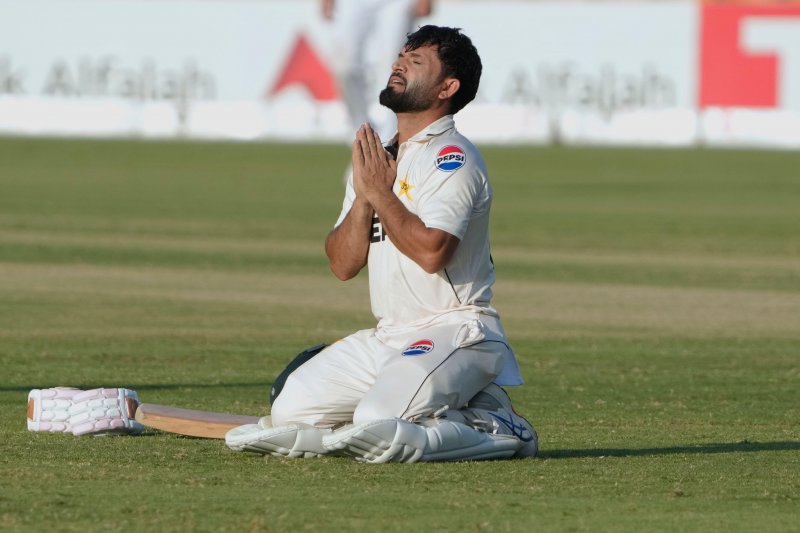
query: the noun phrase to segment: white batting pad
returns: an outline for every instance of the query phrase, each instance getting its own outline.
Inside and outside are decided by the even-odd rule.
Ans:
[[[375,463],[398,462],[412,463],[420,460],[426,447],[427,441],[427,435],[424,429],[420,426],[397,419],[385,419],[357,425],[346,426],[322,438],[323,445],[328,451],[351,456],[360,461]]]
[[[70,432],[77,436],[88,434],[96,435],[117,434],[139,434],[145,428],[134,419],[135,411],[139,403],[137,394],[133,390],[121,388],[99,388],[86,391],[69,387],[56,387],[48,389],[34,389],[29,392],[28,399],[27,428],[31,431]]]
[[[320,429],[309,426],[294,425],[271,427],[271,419],[265,417],[256,424],[248,424],[236,427],[228,431],[225,436],[226,445],[233,451],[248,451],[263,454],[294,458],[314,458],[325,454],[326,450],[322,445],[322,436],[332,430]]]
[[[519,448],[519,440],[511,435],[492,434],[480,431],[464,424],[447,420],[436,420],[428,427],[400,419],[386,419],[344,428],[323,437],[323,444],[327,450],[352,456],[361,461],[372,463],[432,461],[475,460],[507,458],[512,457]]]

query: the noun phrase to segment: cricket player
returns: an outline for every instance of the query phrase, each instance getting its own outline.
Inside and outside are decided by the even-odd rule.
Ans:
[[[382,138],[389,139],[396,129],[395,116],[388,110],[377,106],[376,96],[385,82],[385,68],[391,63],[417,18],[429,16],[432,9],[432,0],[321,0],[322,17],[332,25],[332,48],[331,63],[354,129],[363,123],[370,122]]]
[[[328,454],[347,455],[366,462],[400,462],[525,457],[537,454],[537,436],[531,424],[513,410],[509,397],[500,385],[522,385],[519,368],[491,299],[495,274],[489,247],[489,221],[492,193],[485,164],[477,148],[455,129],[453,115],[476,97],[482,68],[480,57],[470,39],[457,29],[426,25],[410,35],[395,62],[379,101],[397,115],[398,131],[385,149],[371,125],[361,126],[352,147],[352,174],[348,180],[342,211],[325,244],[333,274],[346,281],[368,267],[372,310],[378,321],[376,327],[355,333],[331,345],[290,374],[272,406],[271,416],[228,431],[225,442],[231,449],[294,457],[312,457]]]

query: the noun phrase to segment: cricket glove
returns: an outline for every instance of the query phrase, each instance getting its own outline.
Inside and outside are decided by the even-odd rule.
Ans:
[[[58,387],[49,389],[33,389],[28,396],[28,430],[33,431],[70,432],[76,435],[138,434],[145,430],[143,426],[135,420],[135,411],[139,404],[138,395],[134,390],[119,388],[99,388],[86,391],[74,388]]]

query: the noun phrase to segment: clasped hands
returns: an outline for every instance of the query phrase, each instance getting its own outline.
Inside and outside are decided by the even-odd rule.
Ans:
[[[353,144],[352,155],[353,183],[357,199],[365,201],[374,206],[381,194],[391,193],[397,172],[397,163],[384,148],[378,135],[369,124],[364,124],[358,130]]]

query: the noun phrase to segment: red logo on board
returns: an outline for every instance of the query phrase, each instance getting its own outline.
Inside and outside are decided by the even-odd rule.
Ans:
[[[285,64],[275,83],[268,92],[268,96],[275,96],[289,86],[300,85],[306,88],[316,101],[329,101],[338,99],[339,95],[336,82],[330,71],[315,51],[304,35],[299,34]]]
[[[796,43],[770,30],[783,27],[784,35],[790,36],[793,27],[800,32],[800,6],[747,6],[711,4],[702,7],[699,73],[699,104],[701,108],[712,107],[739,107],[774,108],[786,103],[780,100],[789,96],[781,94],[782,80],[800,71],[800,60],[788,52]],[[767,41],[754,47],[748,40],[752,40],[753,31],[756,25],[762,25],[762,33],[774,33]],[[788,63],[793,60],[797,65]]]

